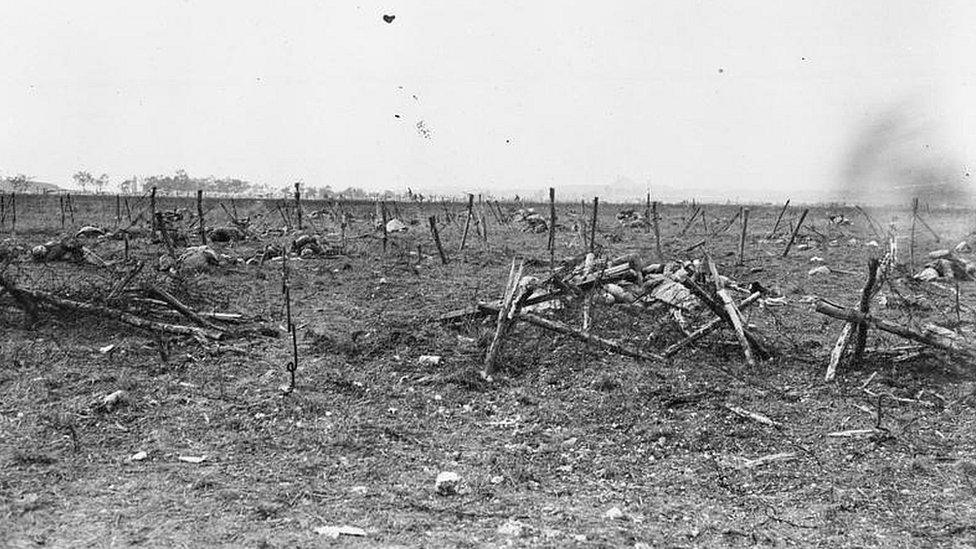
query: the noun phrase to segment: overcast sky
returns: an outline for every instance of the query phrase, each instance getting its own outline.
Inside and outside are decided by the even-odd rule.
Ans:
[[[234,176],[278,186],[297,180],[335,188],[522,189],[611,182],[622,176],[652,188],[686,189],[743,199],[770,199],[831,189],[841,180],[853,141],[883,112],[909,105],[913,116],[924,118],[930,140],[964,171],[976,152],[976,4],[966,1],[929,3],[882,0],[867,2],[507,1],[327,2],[61,1],[0,3],[0,174],[23,173],[64,185],[75,171],[107,172],[113,179],[186,170],[193,176]],[[384,13],[397,16],[390,25],[382,20]]]

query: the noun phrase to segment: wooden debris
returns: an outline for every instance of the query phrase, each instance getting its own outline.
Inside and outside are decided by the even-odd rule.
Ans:
[[[934,347],[941,350],[963,356],[972,361],[976,361],[976,346],[962,337],[953,337],[938,331],[932,330],[922,333],[874,317],[869,314],[863,314],[858,311],[847,309],[821,299],[816,305],[816,311],[825,315],[852,323],[865,323],[870,326],[895,335]]]

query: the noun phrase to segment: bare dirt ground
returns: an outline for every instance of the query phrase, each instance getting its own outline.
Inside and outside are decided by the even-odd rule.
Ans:
[[[813,312],[809,295],[855,306],[873,236],[858,213],[846,208],[812,208],[803,242],[812,246],[782,259],[783,239],[765,240],[779,206],[752,207],[746,265],[735,266],[739,224],[706,242],[721,271],[745,285],[756,280],[787,300],[750,311],[747,319],[775,344],[779,357],[749,368],[729,331],[720,330],[668,363],[644,363],[604,352],[531,326],[518,325],[503,353],[502,368],[492,384],[477,376],[493,322],[446,326],[435,321],[442,313],[500,296],[513,255],[535,259],[531,272],[548,275],[547,237],[489,221],[489,246],[473,237],[459,255],[460,222],[441,228],[451,263],[441,266],[426,229],[426,215],[444,216],[441,205],[399,205],[402,219],[420,221],[383,248],[364,221],[352,226],[343,254],[290,261],[301,357],[295,393],[281,393],[291,352],[289,339],[256,338],[203,346],[192,340],[172,339],[165,363],[153,338],[128,326],[87,316],[45,314],[31,327],[3,296],[0,305],[0,546],[187,546],[301,547],[339,545],[372,547],[603,546],[970,546],[976,543],[976,450],[974,366],[929,350],[900,361],[876,353],[829,384],[822,381],[828,353],[843,324]],[[173,282],[190,303],[284,323],[279,262],[231,264]],[[975,283],[960,282],[962,314],[926,285],[901,282],[879,315],[912,326],[928,320],[972,329]],[[22,286],[87,296],[112,280],[96,266],[17,261],[6,270]],[[595,331],[652,351],[680,338],[668,320],[602,304],[594,310]],[[8,244],[33,245],[60,233],[56,198],[22,199],[17,235],[4,234]],[[970,239],[976,220],[971,211],[933,210],[922,213],[943,241],[918,227],[918,255]],[[597,239],[610,257],[632,251],[653,259],[653,237],[643,229],[621,228],[613,216],[622,206],[603,207]],[[670,257],[700,258],[702,250],[680,252],[705,236],[699,223],[678,239],[688,205],[662,208],[664,248]],[[114,199],[85,197],[65,234],[89,223],[114,224]],[[214,247],[229,255],[245,258],[268,243],[292,238],[265,232],[264,239]],[[459,494],[436,494],[435,477],[446,470],[462,477]],[[574,232],[557,232],[558,257],[584,250]],[[738,206],[707,206],[710,231],[732,216]],[[872,212],[905,235],[911,219],[906,212]],[[121,241],[86,242],[104,259],[121,258]],[[143,237],[132,241],[133,254],[153,260],[163,248]],[[808,276],[812,255],[851,273]],[[866,437],[830,437],[829,433],[876,426],[880,407],[882,432]],[[362,528],[366,535],[331,537],[316,528],[346,525]],[[123,403],[109,411],[94,405],[119,388],[127,393]],[[735,414],[729,405],[762,414],[781,424],[772,427]],[[907,342],[872,331],[868,346],[890,348]],[[280,223],[262,202],[239,206],[264,214],[264,230]],[[557,314],[565,323],[579,325],[579,307],[571,304]],[[854,226],[831,227],[826,212],[846,213]],[[561,222],[569,225],[578,205],[560,205]],[[420,355],[442,355],[439,365],[418,363]],[[749,461],[782,452],[790,455],[767,463]],[[316,228],[335,237],[335,228],[320,220]],[[360,204],[357,218],[372,209]]]

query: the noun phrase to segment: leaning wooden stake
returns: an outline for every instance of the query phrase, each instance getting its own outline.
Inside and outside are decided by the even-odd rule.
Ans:
[[[940,235],[933,230],[928,224],[921,216],[922,215],[918,214],[915,216],[919,223],[921,223],[925,229],[929,231],[932,235],[937,243],[941,241]]]
[[[798,222],[795,227],[794,227],[789,240],[783,252],[782,257],[786,258],[790,250],[808,213],[810,209],[804,209],[800,217]]]
[[[825,381],[830,381],[834,379],[838,367],[846,351],[850,345],[853,336],[855,340],[855,345],[850,364],[853,366],[859,363],[863,355],[867,332],[867,324],[862,322],[857,324],[848,322],[844,326],[839,337],[832,350],[825,375]],[[861,294],[859,305],[859,312],[863,315],[869,314],[870,302],[875,290],[879,261],[875,258],[871,258],[868,263],[868,277]]]
[[[668,357],[672,356],[682,349],[694,342],[702,338],[716,329],[725,322],[725,319],[717,316],[700,328],[696,330],[680,341],[664,349],[663,356]],[[740,302],[738,306],[740,311],[748,307],[757,301],[761,297],[762,293],[756,292]]]
[[[483,376],[488,377],[494,373],[495,363],[502,348],[504,339],[512,324],[515,316],[519,313],[521,296],[516,295],[521,281],[524,264],[524,260],[516,258],[512,262],[509,275],[507,280],[501,305],[498,312],[495,333],[487,351],[484,366]]]
[[[877,239],[883,239],[880,231],[871,217],[865,210],[858,205],[855,205],[854,208],[865,217],[869,225],[869,227]]]
[[[701,207],[696,207],[691,216],[677,236],[679,238],[684,236],[684,235],[690,227],[697,217],[701,210]]]
[[[464,249],[469,231],[472,220],[473,214],[474,195],[469,193],[468,198],[467,215],[458,252],[460,253]]]
[[[767,237],[767,240],[772,239],[775,235],[777,231],[781,221],[790,204],[790,198],[785,203],[779,213],[772,229]]]
[[[551,187],[549,189],[549,202],[550,210],[547,247],[550,257],[550,271],[554,269],[555,230],[556,218],[555,195],[555,189]]]
[[[755,366],[756,362],[753,354],[751,345],[744,332],[741,314],[736,307],[724,285],[715,265],[710,256],[706,256],[706,260],[713,279],[717,294],[724,306],[727,315],[742,348],[747,363],[751,366]]]
[[[730,218],[722,228],[711,234],[714,236],[726,232],[742,214],[742,208],[740,208],[735,214],[732,218]]]
[[[445,265],[448,263],[448,259],[443,249],[437,227],[436,217],[431,215],[428,219],[430,230],[442,263]]]

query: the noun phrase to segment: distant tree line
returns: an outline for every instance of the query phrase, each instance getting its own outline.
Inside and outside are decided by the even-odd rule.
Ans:
[[[257,184],[244,180],[230,177],[218,178],[212,176],[206,177],[191,177],[184,169],[179,169],[170,175],[154,175],[146,177],[131,177],[118,183],[118,191],[124,194],[149,193],[154,186],[158,193],[164,195],[188,195],[200,190],[210,194],[238,196],[275,197],[292,197],[295,189],[295,183],[278,188],[273,188],[265,184]],[[378,191],[368,191],[359,187],[351,186],[341,190],[334,190],[330,184],[319,187],[297,182],[303,196],[309,199],[389,200],[405,200],[422,202],[428,198],[423,195],[413,192],[409,187],[405,193],[398,193],[390,190]],[[72,180],[82,191],[100,194],[107,191],[110,185],[110,175],[103,173],[97,177],[88,171],[79,171],[72,175]],[[31,192],[36,185],[34,177],[22,174],[0,178],[14,192]]]

